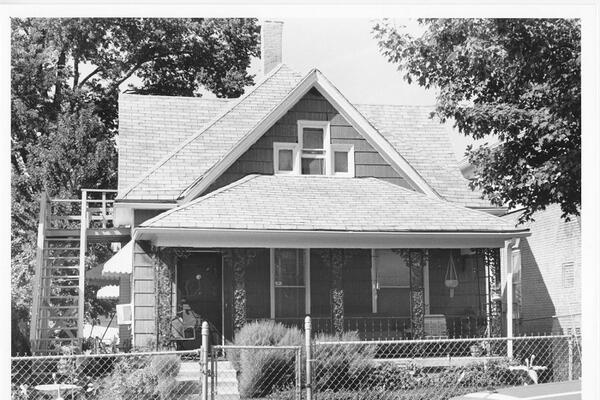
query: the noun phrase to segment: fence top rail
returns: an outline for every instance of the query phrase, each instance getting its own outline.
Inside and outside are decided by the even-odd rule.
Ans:
[[[193,355],[199,355],[201,352],[201,348],[193,350],[175,351],[156,351],[142,352],[120,353],[87,354],[61,355],[48,355],[26,356],[19,356],[11,357],[11,361],[43,360],[59,359],[63,359],[67,358],[70,359],[93,358],[111,358],[113,357],[120,358],[142,356],[151,356],[174,355],[184,356]]]
[[[278,346],[274,345],[256,346],[247,345],[249,346],[241,345],[215,345],[211,347],[213,348],[227,350],[237,350],[235,349],[244,350],[248,350],[252,349],[256,350],[265,349],[290,350],[297,350],[301,349],[301,346]]]
[[[546,335],[542,336],[524,336],[502,337],[490,337],[458,338],[454,339],[450,338],[445,339],[441,338],[435,339],[420,339],[398,340],[349,341],[315,341],[314,345],[366,345],[389,344],[408,344],[431,343],[450,343],[473,342],[494,342],[510,340],[518,341],[522,340],[543,339],[559,339],[578,338],[578,336],[570,335]]]

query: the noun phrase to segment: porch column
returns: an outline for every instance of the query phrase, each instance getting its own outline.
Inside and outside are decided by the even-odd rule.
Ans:
[[[172,249],[163,249],[151,246],[151,255],[153,260],[155,277],[154,281],[155,285],[154,292],[155,292],[156,326],[157,339],[156,342],[157,349],[168,348],[171,331],[171,321],[174,315],[173,293],[174,271],[175,260],[177,256]]]
[[[424,276],[424,269],[426,262],[426,256],[424,250],[410,249],[405,252],[405,259],[410,271],[410,296],[411,318],[411,327],[413,339],[422,339],[425,335],[424,327],[425,305]]]
[[[335,334],[340,335],[344,332],[344,306],[343,275],[343,271],[344,257],[343,250],[339,249],[333,249],[331,252],[332,283],[331,290],[331,301],[332,323]]]
[[[498,337],[502,336],[502,307],[501,284],[501,272],[500,249],[496,248],[487,248],[482,251],[483,255],[484,265],[488,282],[488,306],[487,308],[489,325],[488,330],[490,336],[494,337]]]
[[[224,249],[222,253],[223,257],[223,264],[233,272],[233,326],[234,332],[240,329],[246,324],[247,318],[247,303],[246,280],[246,271],[247,267],[256,255],[256,251],[252,249]]]

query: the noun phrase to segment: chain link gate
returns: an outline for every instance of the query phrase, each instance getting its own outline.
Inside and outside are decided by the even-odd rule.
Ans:
[[[302,348],[298,346],[242,346],[226,345],[224,346],[212,346],[210,359],[208,397],[213,400],[265,398],[280,398],[301,400],[302,364]]]

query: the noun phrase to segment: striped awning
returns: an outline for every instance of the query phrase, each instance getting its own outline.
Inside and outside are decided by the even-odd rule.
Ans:
[[[132,274],[133,250],[133,242],[131,241],[124,246],[111,258],[104,264],[102,271],[102,277],[108,277],[119,278],[125,274]]]

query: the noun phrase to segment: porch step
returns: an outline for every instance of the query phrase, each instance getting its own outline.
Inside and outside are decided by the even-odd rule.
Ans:
[[[214,388],[215,393],[214,400],[240,400],[238,388],[237,376],[236,372],[228,361],[217,361],[217,377],[216,384]],[[200,393],[200,367],[199,362],[185,362],[181,363],[179,373],[175,379],[178,381],[182,391],[185,390],[185,394],[195,394]],[[209,393],[212,388],[210,379],[209,381]]]

